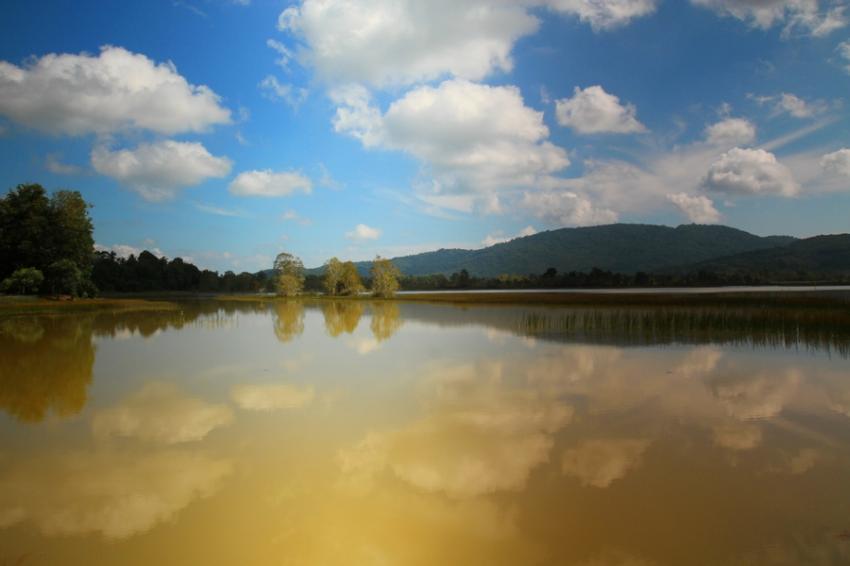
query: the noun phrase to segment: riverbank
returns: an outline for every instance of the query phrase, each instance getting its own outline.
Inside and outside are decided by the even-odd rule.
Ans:
[[[838,308],[850,310],[850,288],[832,288],[823,290],[808,289],[804,292],[786,289],[774,290],[755,290],[737,289],[733,292],[723,290],[694,292],[690,289],[667,289],[655,292],[634,292],[601,290],[512,292],[508,291],[474,291],[423,293],[408,292],[388,299],[377,298],[367,295],[332,297],[324,295],[302,295],[295,299],[265,294],[236,294],[232,295],[175,293],[120,295],[91,299],[61,300],[27,296],[0,296],[0,314],[17,314],[107,309],[116,310],[158,310],[178,308],[181,301],[212,300],[224,302],[289,301],[325,302],[329,301],[408,302],[448,303],[462,305],[536,305],[598,307],[620,306],[651,307],[686,307],[690,306],[780,308]]]

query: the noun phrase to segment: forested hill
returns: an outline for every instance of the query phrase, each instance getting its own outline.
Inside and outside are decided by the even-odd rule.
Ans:
[[[803,273],[820,275],[824,277],[850,277],[850,234],[819,236],[797,240],[783,247],[752,251],[704,261],[688,266],[690,271],[703,270],[719,274],[750,273],[767,277],[776,280],[798,280]]]
[[[589,271],[594,267],[619,273],[654,272],[726,256],[783,246],[793,242],[795,238],[784,236],[761,237],[726,226],[684,225],[674,228],[663,226],[635,224],[615,224],[603,226],[558,229],[520,238],[478,250],[447,249],[391,259],[405,275],[450,274],[465,269],[472,275],[493,277],[502,274],[540,274],[552,266],[560,272]],[[367,273],[372,262],[361,262],[356,265],[363,275]],[[320,267],[309,272],[321,273]]]

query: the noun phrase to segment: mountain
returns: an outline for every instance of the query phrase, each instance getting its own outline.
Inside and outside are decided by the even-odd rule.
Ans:
[[[803,273],[814,274],[821,276],[850,276],[850,234],[839,234],[814,237],[795,241],[785,246],[746,252],[699,262],[687,267],[691,271],[703,270],[719,273],[740,273],[744,272],[770,276],[774,279],[795,280]]]
[[[405,275],[450,274],[465,269],[472,275],[493,277],[502,274],[541,274],[551,267],[555,267],[559,272],[588,271],[595,267],[621,273],[649,272],[662,270],[721,257],[784,246],[795,241],[793,237],[781,236],[760,237],[731,227],[709,225],[682,225],[675,228],[663,226],[636,224],[615,224],[603,226],[558,229],[543,232],[476,250],[446,249],[391,259]],[[356,264],[361,273],[367,274],[372,262],[360,262]],[[322,273],[322,267],[307,271],[314,274]]]

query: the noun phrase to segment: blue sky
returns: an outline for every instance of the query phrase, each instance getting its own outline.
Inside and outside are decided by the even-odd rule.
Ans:
[[[844,0],[304,0],[183,0],[140,2],[6,2],[0,28],[0,178],[7,189],[24,182],[80,190],[91,204],[97,244],[125,254],[145,248],[219,270],[251,271],[269,266],[278,251],[292,251],[313,267],[333,256],[356,260],[450,247],[476,247],[545,229],[616,222],[723,223],[761,234],[809,235],[850,231],[850,5]]]

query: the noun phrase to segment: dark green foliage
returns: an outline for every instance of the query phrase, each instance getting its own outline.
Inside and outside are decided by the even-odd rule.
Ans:
[[[79,296],[82,289],[83,277],[81,271],[73,261],[69,259],[62,259],[52,263],[47,267],[45,286],[49,293],[55,295],[64,295]]]
[[[127,258],[118,257],[114,252],[96,251],[92,279],[99,289],[106,292],[161,292],[166,291],[216,293],[249,293],[273,291],[271,279],[263,272],[256,274],[245,272],[238,274],[228,271],[221,275],[214,271],[202,270],[180,258],[169,260],[163,257],[159,259],[149,251],[142,251],[137,258],[133,254]]]
[[[495,277],[504,274],[542,273],[551,268],[558,272],[588,272],[595,267],[618,273],[652,272],[728,255],[780,246],[793,242],[794,238],[781,236],[761,237],[736,229],[722,226],[684,225],[674,228],[662,226],[631,224],[616,224],[604,226],[558,229],[520,238],[478,250],[447,249],[392,259],[393,263],[407,276],[438,274],[450,275],[465,270],[472,276]],[[368,273],[372,262],[361,262],[356,265],[361,274]],[[310,272],[321,273],[321,268]]]
[[[0,292],[23,295],[32,294],[36,294],[42,286],[44,280],[44,276],[40,270],[33,268],[19,268],[0,284]]]
[[[93,241],[91,220],[88,215],[89,206],[77,191],[57,191],[49,198],[44,188],[37,184],[18,185],[0,199],[0,279],[4,279],[20,268],[33,268],[47,275],[50,282],[51,265],[55,273],[64,270],[58,283],[53,286],[74,290],[68,294],[77,294],[82,288],[82,284],[89,279],[92,262]],[[75,275],[68,264],[56,265],[62,261],[68,261],[77,271],[78,281],[72,284]]]

